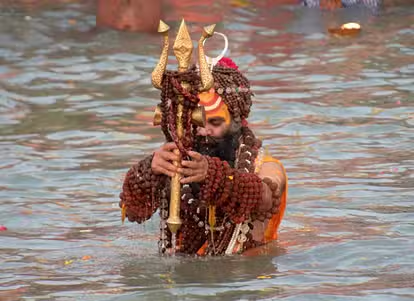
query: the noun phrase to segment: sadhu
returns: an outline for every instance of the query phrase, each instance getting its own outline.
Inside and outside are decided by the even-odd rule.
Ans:
[[[278,229],[284,214],[287,198],[288,182],[285,170],[281,162],[267,154],[262,147],[262,142],[254,135],[247,122],[251,107],[253,94],[248,80],[231,59],[223,57],[225,51],[218,57],[213,59],[205,56],[203,45],[206,39],[214,34],[214,26],[205,27],[198,46],[199,66],[191,65],[192,42],[183,19],[174,46],[174,51],[178,61],[178,71],[166,70],[169,45],[167,25],[161,21],[159,31],[164,37],[164,45],[160,61],[152,74],[152,84],[161,90],[161,101],[157,108],[154,124],[160,124],[167,141],[162,146],[130,168],[125,177],[119,203],[125,218],[132,222],[142,223],[147,220],[158,210],[160,217],[159,252],[164,253],[174,252],[183,254],[214,255],[239,253],[277,239]]]

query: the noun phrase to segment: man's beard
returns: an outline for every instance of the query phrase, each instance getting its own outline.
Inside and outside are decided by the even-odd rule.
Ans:
[[[194,146],[194,150],[198,152],[203,155],[207,155],[211,157],[217,157],[224,161],[228,162],[230,166],[234,168],[234,166],[236,159],[236,152],[239,146],[239,140],[241,133],[240,129],[236,132],[232,132],[228,131],[222,138],[218,138],[210,136],[196,136]]]

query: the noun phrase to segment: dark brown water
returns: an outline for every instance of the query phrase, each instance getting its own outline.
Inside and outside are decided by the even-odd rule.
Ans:
[[[284,162],[290,178],[289,204],[278,243],[268,246],[262,255],[199,259],[161,258],[157,256],[158,217],[142,226],[121,223],[117,202],[123,175],[131,164],[149,153],[164,140],[160,129],[151,127],[152,115],[160,94],[150,84],[150,73],[157,62],[162,39],[158,36],[95,29],[95,18],[92,6],[71,4],[31,11],[1,6],[0,26],[0,223],[9,229],[0,233],[0,300],[296,300],[321,300],[406,301],[414,299],[414,150],[414,8],[408,0],[398,7],[389,7],[378,17],[352,10],[328,14],[295,6],[269,7],[257,0],[257,6],[231,7],[211,6],[211,15],[200,5],[178,11],[171,8],[167,21],[175,31],[181,14],[191,19],[212,16],[220,22],[217,29],[229,35],[231,56],[251,80],[257,95],[250,123],[272,152]],[[363,27],[362,35],[352,38],[336,38],[326,34],[326,28],[345,21],[360,21]],[[211,21],[199,18],[207,23],[190,23],[193,38],[198,40],[201,28]],[[208,45],[222,47],[219,40]],[[198,14],[188,15],[188,10],[194,10]],[[170,68],[175,68],[172,55]]]

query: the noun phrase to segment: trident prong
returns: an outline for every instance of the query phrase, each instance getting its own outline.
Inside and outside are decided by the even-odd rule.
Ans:
[[[161,54],[160,59],[157,65],[154,69],[152,73],[152,83],[154,87],[158,89],[162,89],[162,81],[164,73],[166,69],[168,59],[169,41],[168,35],[169,27],[168,25],[161,20],[157,31],[163,35],[164,39],[163,49]]]
[[[193,48],[193,44],[184,19],[183,19],[180,25],[173,47],[174,53],[177,59],[178,63],[178,71],[181,72],[187,71],[189,67],[191,61],[191,57]]]
[[[203,28],[203,32],[198,44],[199,60],[200,69],[201,85],[200,91],[207,91],[212,87],[214,83],[214,79],[210,71],[206,58],[203,44],[206,39],[211,37],[214,34],[215,24],[211,25],[210,25]]]

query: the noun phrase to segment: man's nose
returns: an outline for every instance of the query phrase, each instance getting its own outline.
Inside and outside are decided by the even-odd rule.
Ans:
[[[202,136],[206,136],[211,135],[211,130],[205,127],[199,127],[198,130],[198,134]]]

